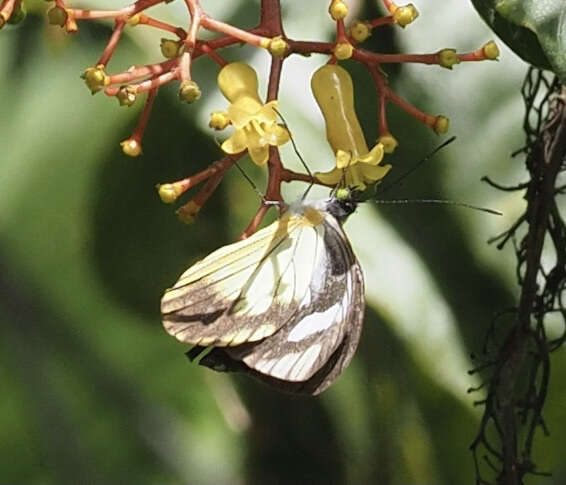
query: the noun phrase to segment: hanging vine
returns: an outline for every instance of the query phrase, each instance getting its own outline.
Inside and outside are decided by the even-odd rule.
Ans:
[[[540,433],[549,434],[543,415],[544,405],[548,394],[551,365],[551,353],[561,347],[566,340],[566,228],[560,203],[566,187],[561,177],[566,169],[566,87],[554,76],[530,67],[522,91],[526,109],[524,121],[526,145],[513,155],[524,154],[528,181],[514,187],[505,187],[485,177],[485,181],[495,188],[506,191],[524,191],[525,211],[507,231],[491,240],[502,250],[512,240],[517,260],[517,280],[521,290],[517,307],[500,313],[494,320],[487,334],[478,366],[471,373],[480,372],[484,375],[487,397],[476,403],[485,407],[478,434],[471,446],[473,452],[478,484],[520,485],[527,475],[550,475],[545,471],[539,470],[532,457],[535,439]],[[561,328],[551,325],[550,317],[559,316]],[[492,479],[486,478],[485,465],[491,470]]]

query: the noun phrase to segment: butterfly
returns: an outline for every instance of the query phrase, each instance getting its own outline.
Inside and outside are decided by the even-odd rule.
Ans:
[[[302,201],[291,204],[278,220],[248,238],[220,248],[186,270],[161,299],[161,308],[165,330],[180,341],[194,346],[187,354],[191,361],[201,356],[199,363],[217,371],[245,372],[279,390],[299,394],[316,395],[328,388],[349,364],[358,346],[364,318],[364,282],[361,268],[341,225],[356,208],[357,204],[353,197],[332,198],[309,203]]]

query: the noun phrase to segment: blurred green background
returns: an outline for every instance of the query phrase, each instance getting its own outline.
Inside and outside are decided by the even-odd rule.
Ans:
[[[501,44],[501,61],[459,65],[452,71],[423,65],[387,68],[392,87],[423,110],[448,116],[458,140],[425,164],[416,174],[387,194],[387,198],[445,197],[503,210],[503,218],[460,209],[415,205],[364,205],[345,225],[364,269],[367,287],[367,316],[358,355],[343,376],[319,398],[283,396],[246,377],[221,375],[187,362],[183,347],[161,329],[159,297],[191,263],[238,236],[258,207],[257,196],[237,171],[228,174],[193,226],[178,223],[172,207],[160,203],[154,185],[194,174],[221,156],[207,122],[209,112],[226,106],[215,85],[216,66],[204,58],[195,63],[194,74],[205,94],[199,103],[189,106],[178,103],[174,86],[160,90],[143,144],[144,156],[133,160],[123,155],[117,143],[131,135],[142,103],[128,110],[100,94],[92,98],[78,76],[88,66],[94,64],[109,37],[110,23],[81,23],[79,33],[70,39],[33,12],[19,28],[5,28],[0,34],[0,376],[3,392],[0,401],[0,483],[187,484],[331,483],[434,484],[475,483],[470,447],[481,416],[466,389],[480,382],[466,374],[495,312],[515,304],[516,292],[512,250],[497,251],[485,241],[508,227],[524,207],[520,195],[494,191],[479,181],[483,174],[509,185],[524,180],[522,161],[508,156],[522,145],[522,103],[519,93],[526,66]],[[383,29],[366,46],[382,52],[432,52],[447,46],[470,52],[494,37],[467,2],[415,2],[422,16],[406,29]],[[286,61],[280,96],[281,109],[311,170],[330,169],[333,155],[325,141],[323,121],[309,91],[310,74],[326,59],[294,57]],[[552,435],[538,439],[535,456],[540,469],[554,471],[553,479],[532,479],[527,483],[564,483],[566,475],[562,445],[566,436],[566,353],[554,353],[552,378],[545,418]],[[394,107],[389,108],[390,125],[401,146],[389,160],[399,175],[442,140]],[[331,39],[333,26],[326,13],[327,1],[284,3],[287,34],[296,39]],[[108,69],[116,73],[132,65],[159,61],[159,34],[140,27],[129,29]],[[358,110],[369,144],[376,137],[375,90],[363,68],[346,62],[355,79]],[[252,27],[257,21],[257,1],[202,2],[208,12],[242,27]],[[237,47],[224,53],[228,59],[246,60],[256,66],[264,87],[269,57],[252,49]],[[187,21],[181,1],[153,11],[156,17],[181,25]],[[264,175],[247,161],[242,164],[263,190]],[[378,14],[374,2],[358,5],[361,18]],[[299,170],[299,163],[289,146],[283,149],[285,163]],[[304,184],[288,187],[288,200],[304,192]],[[115,3],[108,0],[83,4],[107,8]]]

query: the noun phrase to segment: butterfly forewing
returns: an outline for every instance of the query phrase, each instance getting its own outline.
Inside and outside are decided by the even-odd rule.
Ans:
[[[310,255],[309,246],[315,243],[314,230],[302,217],[288,215],[255,234],[252,238],[222,248],[196,264],[184,273],[174,287],[166,292],[162,300],[162,311],[166,330],[182,342],[204,345],[238,345],[248,341],[258,341],[272,334],[285,323],[284,316],[295,313],[309,284],[308,272],[313,270],[313,261],[305,261],[300,277],[294,272],[293,259],[305,254]]]

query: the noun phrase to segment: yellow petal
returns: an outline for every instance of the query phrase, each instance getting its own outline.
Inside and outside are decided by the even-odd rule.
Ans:
[[[352,160],[352,157],[350,153],[344,151],[339,149],[336,153],[336,168],[341,169],[347,168],[353,164],[358,160],[356,159]]]
[[[339,149],[350,152],[354,157],[361,153],[367,153],[368,150],[359,121],[358,121],[354,106],[353,82],[348,72],[338,65],[331,65],[327,64],[316,71],[313,75],[311,81],[311,87],[313,93],[326,121],[326,127],[327,139],[335,152]]]
[[[290,136],[286,128],[282,126],[277,124],[273,124],[273,125],[265,127],[265,138],[268,144],[275,146],[280,146],[286,143],[290,140]]]
[[[356,166],[359,167],[360,173],[362,177],[363,181],[371,184],[384,178],[391,168],[391,165],[384,165],[384,166],[365,164],[360,164]]]
[[[328,172],[317,172],[313,175],[324,184],[331,185],[335,185],[339,183],[342,179],[344,175],[344,171],[336,168]]]
[[[252,97],[248,96],[243,96],[228,106],[228,114],[235,127],[241,128],[252,120],[256,119],[258,111],[262,108],[262,104]]]
[[[256,119],[260,122],[265,123],[276,122],[278,115],[276,110],[278,110],[278,101],[270,101],[270,102],[260,107],[260,108],[256,113]]]
[[[221,148],[225,153],[232,154],[239,153],[243,151],[247,148],[247,135],[243,129],[236,129],[232,136],[226,140],[222,143]]]
[[[367,164],[372,165],[378,165],[382,161],[384,153],[384,147],[382,143],[377,143],[370,152],[363,156],[357,157],[357,161]]]
[[[217,83],[225,97],[232,103],[242,96],[246,95],[256,99],[260,104],[261,102],[257,93],[258,87],[258,81],[256,72],[248,65],[242,62],[234,62],[223,67],[218,74]]]
[[[366,186],[363,179],[363,175],[360,169],[359,170],[360,165],[355,165],[345,171],[345,181],[348,188],[354,189],[362,191],[365,190]]]
[[[256,145],[252,147],[248,147],[248,152],[252,160],[256,165],[261,166],[265,165],[268,160],[269,154],[268,145],[261,146],[263,145]]]

